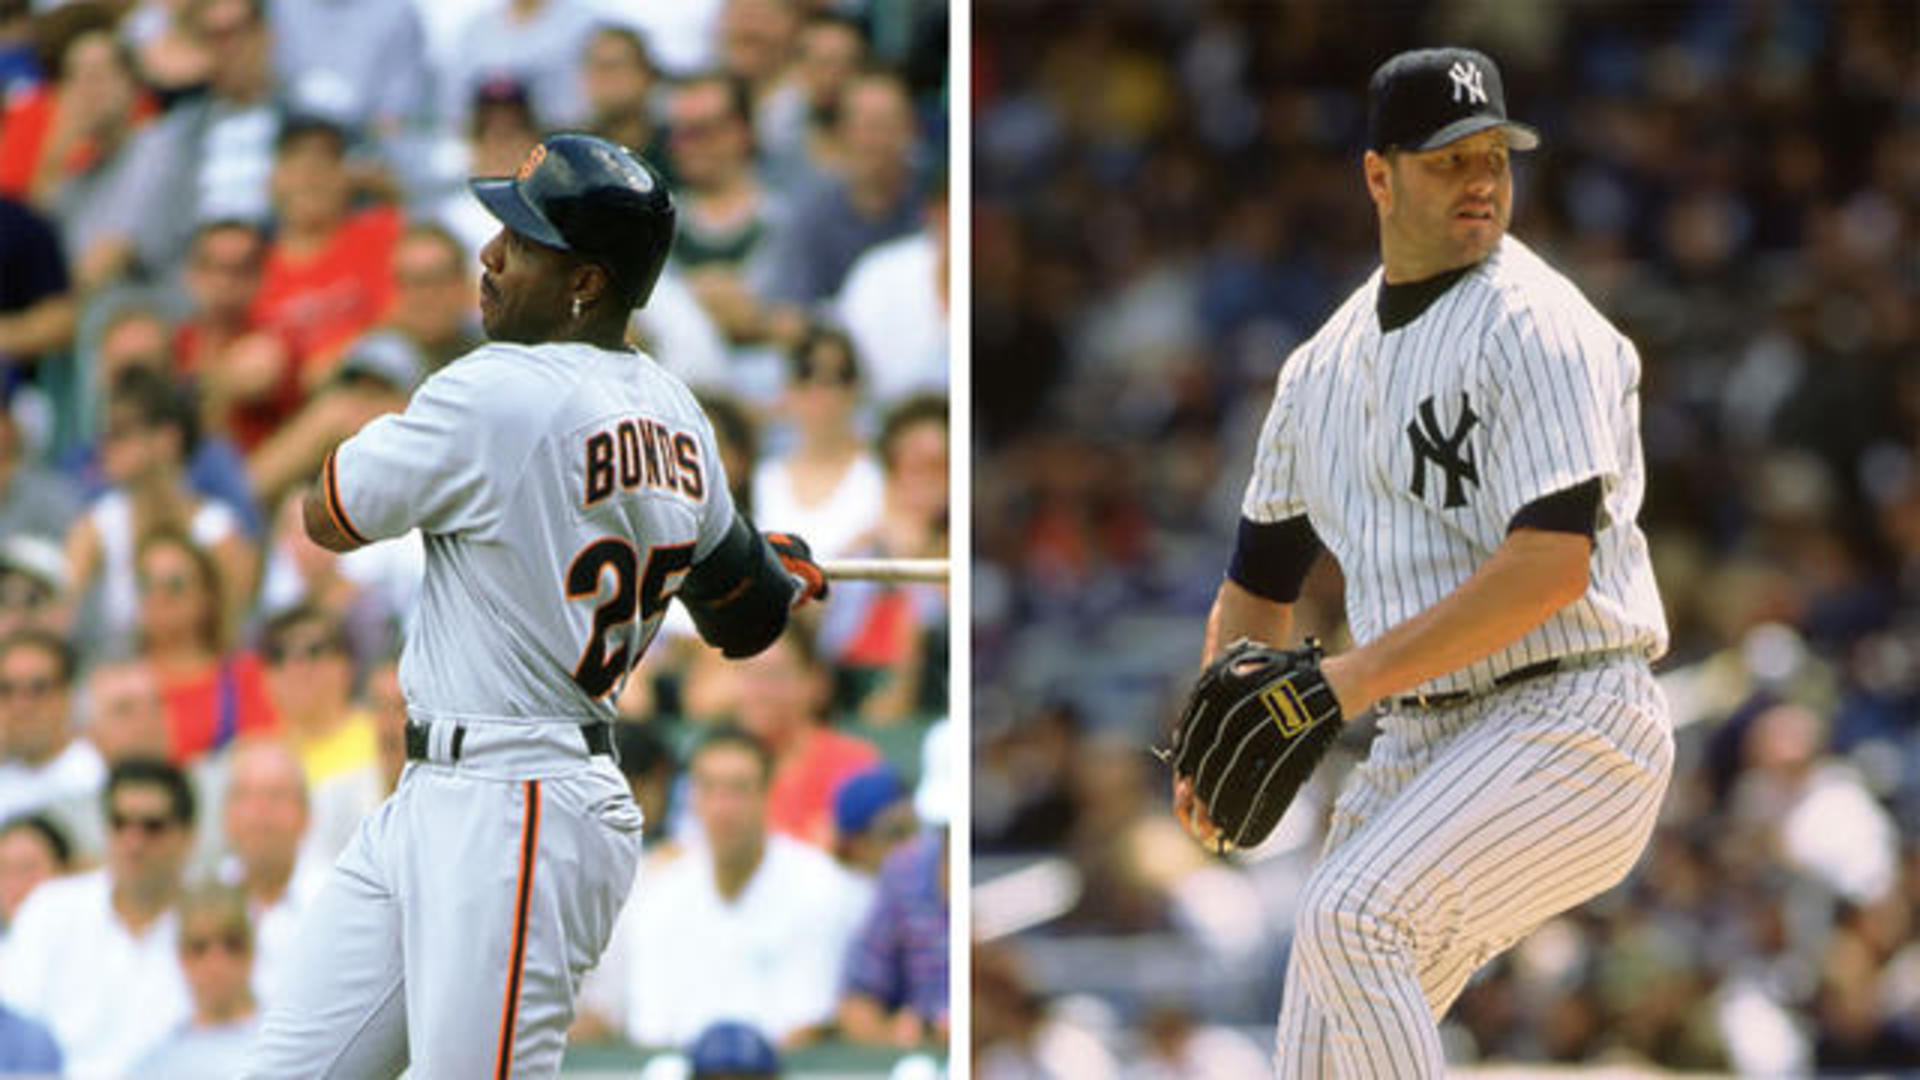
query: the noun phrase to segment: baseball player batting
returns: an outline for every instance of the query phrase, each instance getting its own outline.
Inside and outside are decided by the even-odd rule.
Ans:
[[[1645,484],[1638,428],[1637,351],[1566,279],[1506,232],[1511,212],[1510,152],[1535,148],[1537,132],[1508,119],[1499,70],[1485,54],[1447,47],[1398,54],[1372,75],[1364,178],[1379,219],[1382,265],[1281,368],[1244,503],[1235,552],[1206,627],[1207,667],[1174,734],[1174,812],[1193,834],[1212,844],[1254,844],[1268,832],[1342,719],[1379,706],[1379,736],[1335,803],[1325,849],[1300,902],[1277,1037],[1276,1071],[1283,1077],[1440,1077],[1445,1066],[1437,1024],[1477,968],[1551,917],[1621,881],[1647,842],[1671,771],[1673,744],[1665,703],[1648,668],[1668,639],[1644,538],[1635,523]],[[1322,660],[1317,646],[1282,652],[1303,580],[1322,548],[1343,567],[1354,649]]]
[[[304,509],[308,534],[335,552],[421,528],[427,552],[421,609],[399,667],[408,706],[407,770],[396,793],[360,827],[305,922],[291,978],[267,1016],[249,1062],[249,1077],[393,1077],[409,1064],[420,1078],[555,1076],[560,1066],[576,985],[599,957],[634,882],[642,819],[611,756],[611,702],[677,594],[705,639],[734,658],[754,654],[779,636],[794,605],[824,594],[825,582],[800,541],[760,535],[733,507],[710,425],[685,385],[623,342],[631,310],[646,303],[672,244],[675,210],[661,178],[630,151],[595,137],[562,133],[539,144],[514,178],[474,180],[474,192],[505,227],[482,251],[482,320],[490,341],[424,382],[403,413],[374,420],[331,454]]]

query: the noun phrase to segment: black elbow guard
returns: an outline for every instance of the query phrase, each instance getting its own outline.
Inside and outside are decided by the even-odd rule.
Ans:
[[[769,646],[784,631],[798,585],[769,545],[744,517],[738,514],[720,544],[689,571],[678,594],[687,608],[703,640],[721,649],[725,656],[736,659],[755,655]]]

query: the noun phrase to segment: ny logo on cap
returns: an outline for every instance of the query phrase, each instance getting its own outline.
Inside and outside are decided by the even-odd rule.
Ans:
[[[1483,73],[1477,65],[1469,61],[1456,61],[1448,72],[1453,84],[1452,101],[1459,102],[1464,99],[1475,104],[1484,104],[1489,100],[1483,86]]]

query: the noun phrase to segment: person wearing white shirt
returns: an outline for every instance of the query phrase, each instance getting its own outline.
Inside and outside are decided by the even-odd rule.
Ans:
[[[191,991],[192,1013],[158,1048],[141,1060],[131,1074],[145,1080],[200,1080],[237,1075],[258,1022],[258,1005],[250,984],[256,947],[244,893],[216,883],[190,890],[177,907],[179,962]]]
[[[289,745],[277,739],[249,738],[233,746],[223,812],[229,859],[221,868],[220,877],[243,892],[253,932],[252,994],[263,1003],[271,1000],[286,959],[291,954],[302,916],[325,878],[311,859],[302,859],[303,841],[310,819],[308,789],[300,760]]]
[[[71,796],[97,796],[107,771],[98,752],[88,741],[73,737],[70,692],[74,669],[73,653],[60,638],[42,630],[24,629],[0,639],[0,739],[4,739],[5,763],[0,765],[0,820],[41,811]]]
[[[189,995],[176,953],[177,918],[172,910],[191,845],[195,800],[185,775],[173,765],[148,758],[119,762],[108,775],[105,798],[110,830],[105,869],[40,885],[19,910],[0,975],[0,1001],[47,1024],[60,1045],[69,1076],[123,1076],[189,1015]]]
[[[631,1042],[648,1047],[684,1046],[715,1020],[736,1019],[752,1023],[787,1047],[806,1042],[834,1015],[842,959],[851,936],[850,922],[839,909],[846,901],[845,881],[831,858],[816,849],[768,832],[765,813],[773,760],[767,750],[744,730],[726,724],[710,731],[694,751],[689,768],[693,809],[706,842],[642,885],[636,895],[634,955],[628,970],[626,1033]]]
[[[792,451],[754,468],[752,494],[756,520],[763,528],[804,534],[817,558],[832,558],[845,554],[850,544],[873,528],[880,519],[885,483],[881,463],[855,429],[855,412],[860,399],[861,367],[850,340],[837,330],[813,328],[790,354],[790,378],[782,409],[799,437]]]
[[[864,362],[869,396],[883,410],[920,391],[945,393],[948,383],[948,201],[943,187],[929,195],[923,230],[879,245],[862,254],[851,267],[833,306]]]

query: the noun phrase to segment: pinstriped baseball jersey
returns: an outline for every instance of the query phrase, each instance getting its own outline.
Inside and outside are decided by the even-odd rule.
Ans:
[[[1654,658],[1666,650],[1667,630],[1643,535],[1635,523],[1646,483],[1637,432],[1639,360],[1636,350],[1568,281],[1510,235],[1492,253],[1408,324],[1383,334],[1374,306],[1383,278],[1378,270],[1282,367],[1243,504],[1245,518],[1273,523],[1304,513],[1347,577],[1347,616],[1356,644],[1364,644],[1438,602],[1468,578],[1502,544],[1514,513],[1535,500],[1597,477],[1603,494],[1588,593],[1505,650],[1418,688],[1428,693],[1489,687],[1497,676],[1541,660],[1629,650]]]
[[[611,697],[648,645],[685,572],[720,541],[733,519],[731,499],[709,423],[687,387],[645,355],[570,343],[531,345],[486,344],[437,373],[420,387],[404,413],[378,418],[340,446],[322,472],[329,508],[341,530],[361,541],[393,536],[419,526],[428,549],[421,603],[400,667],[400,680],[414,718],[517,718],[573,722],[612,717]]]

